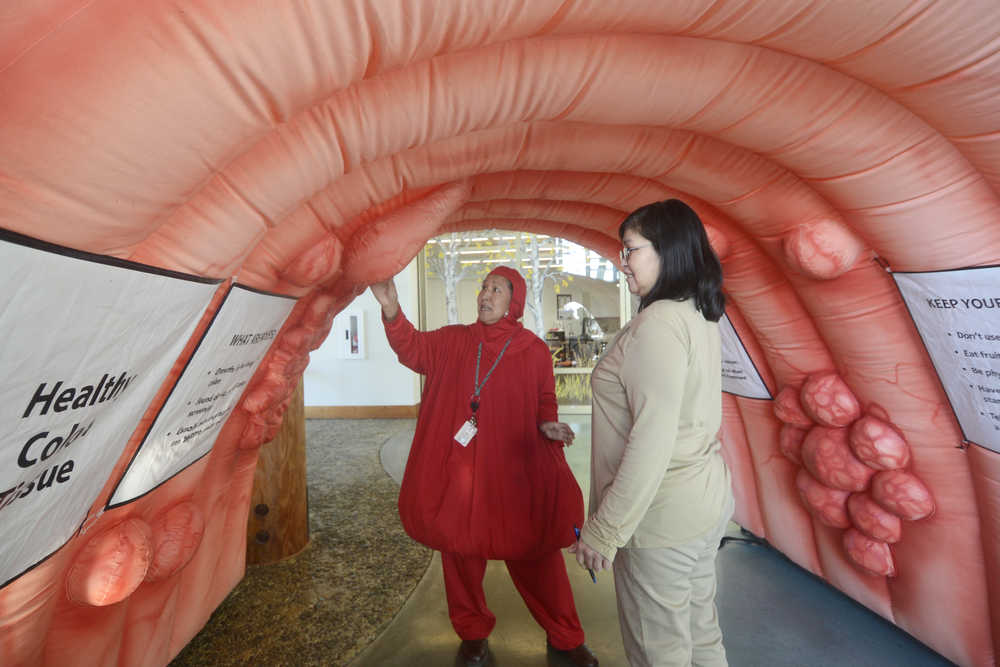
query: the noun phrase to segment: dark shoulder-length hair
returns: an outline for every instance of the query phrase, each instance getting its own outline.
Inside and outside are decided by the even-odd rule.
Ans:
[[[720,262],[710,245],[702,222],[693,209],[679,199],[669,199],[640,207],[627,216],[618,229],[620,239],[630,228],[649,240],[661,259],[661,268],[657,279],[650,291],[641,301],[640,310],[659,299],[684,300],[694,297],[696,306],[706,320],[716,322],[721,318],[725,307],[725,297],[722,291],[722,271]]]

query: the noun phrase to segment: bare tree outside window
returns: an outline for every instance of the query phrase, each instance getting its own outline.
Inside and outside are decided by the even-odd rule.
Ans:
[[[433,238],[425,248],[425,258],[429,274],[443,280],[448,325],[459,323],[458,306],[458,284],[465,279],[482,280],[488,272],[498,265],[505,264],[517,268],[526,279],[527,287],[525,311],[531,313],[534,322],[532,330],[542,339],[545,333],[542,305],[545,282],[551,281],[556,292],[569,284],[572,276],[562,270],[559,239],[522,232],[513,232],[491,229],[474,231],[453,232]]]
[[[505,256],[502,249],[497,243],[498,232],[491,230],[483,231],[472,231],[453,232],[433,238],[425,248],[425,259],[429,273],[441,279],[444,287],[447,317],[447,324],[459,324],[457,286],[464,279],[482,278],[495,265],[502,262]],[[476,260],[485,260],[485,264]]]
[[[546,281],[551,281],[557,294],[562,287],[568,286],[571,276],[563,270],[558,255],[556,240],[549,237],[543,237],[553,251],[552,261],[544,263],[541,261],[540,240],[537,235],[529,233],[519,233],[517,240],[517,249],[518,265],[526,279],[528,291],[525,307],[534,316],[534,331],[539,337],[544,339],[545,333],[542,304],[543,291]]]

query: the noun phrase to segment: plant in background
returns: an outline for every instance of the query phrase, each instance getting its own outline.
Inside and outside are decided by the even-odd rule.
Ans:
[[[562,404],[589,404],[591,399],[590,380],[590,373],[560,373],[555,376],[556,382],[555,382],[557,401]]]

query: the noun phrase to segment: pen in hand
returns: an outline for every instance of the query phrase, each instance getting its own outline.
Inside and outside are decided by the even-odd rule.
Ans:
[[[576,537],[578,543],[580,539],[580,529],[574,524],[574,533]],[[596,583],[596,576],[593,570],[588,567],[587,570],[590,575],[593,582]]]

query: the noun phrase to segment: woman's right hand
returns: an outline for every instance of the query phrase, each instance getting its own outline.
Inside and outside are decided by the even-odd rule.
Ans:
[[[387,280],[370,285],[371,293],[381,306],[384,318],[388,321],[394,320],[398,314],[399,308],[398,294],[392,277]]]
[[[545,422],[539,425],[539,429],[548,439],[556,441],[563,441],[566,446],[572,445],[575,437],[575,434],[570,426],[561,422]]]
[[[612,570],[612,562],[584,541],[577,541],[569,546],[567,550],[575,555],[577,561],[580,566],[595,571]]]

